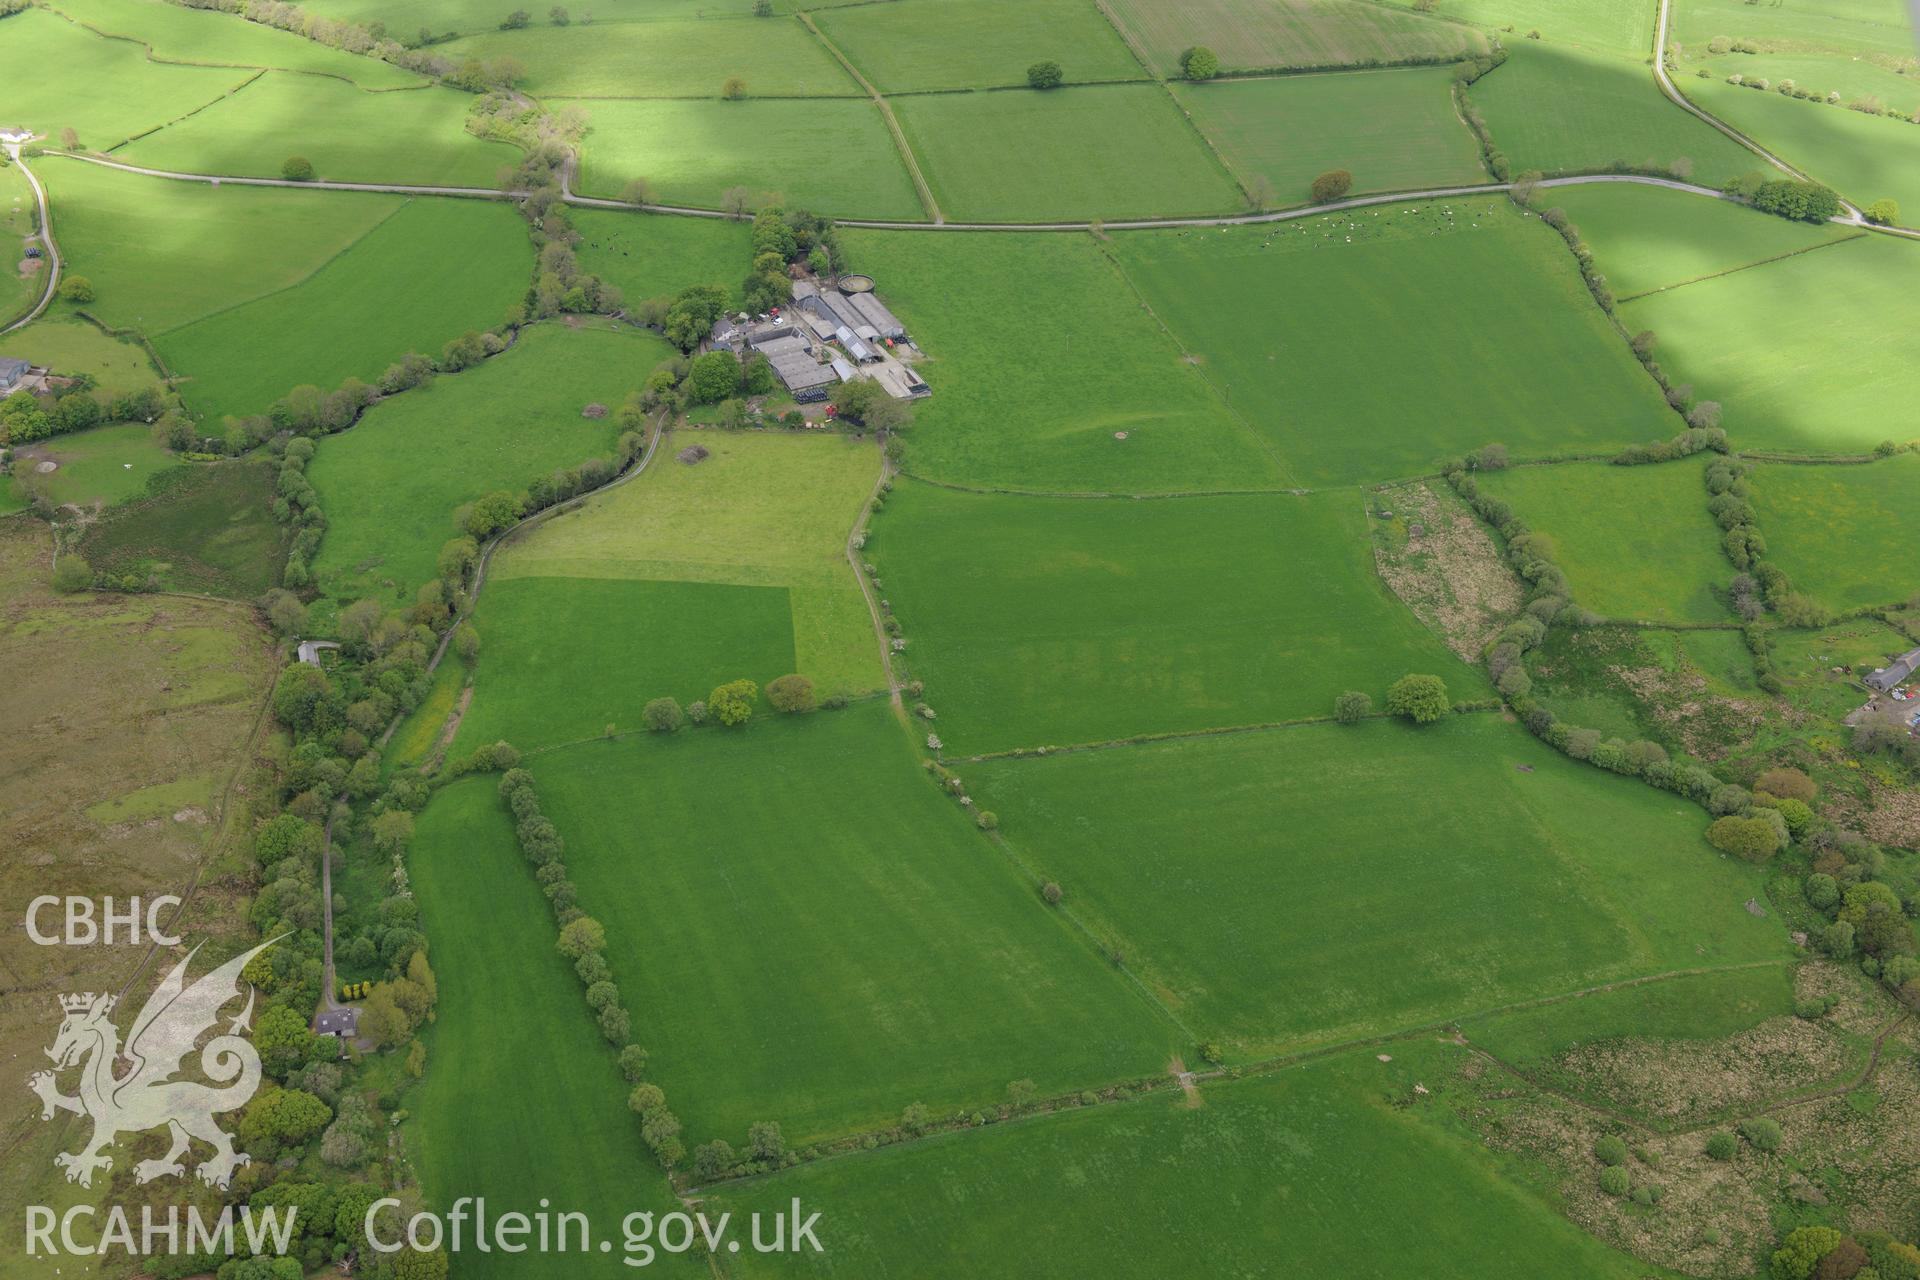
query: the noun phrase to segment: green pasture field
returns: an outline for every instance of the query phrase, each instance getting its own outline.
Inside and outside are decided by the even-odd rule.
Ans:
[[[650,97],[719,98],[728,78],[743,78],[749,97],[861,96],[859,87],[827,50],[797,20],[783,17],[763,20],[613,22],[563,28],[543,24],[516,31],[490,31],[440,46],[438,51],[453,59],[513,57],[528,69],[520,87],[542,97],[589,98]]]
[[[1412,203],[1229,230],[1116,234],[1115,254],[1161,320],[1203,360],[1209,375],[1305,485],[1373,482],[1430,471],[1436,462],[1498,438],[1518,460],[1604,450],[1672,434],[1676,422],[1659,392],[1590,297],[1558,235],[1516,212],[1506,198],[1480,198]]]
[[[929,357],[918,367],[933,389],[904,436],[909,472],[941,481],[1032,490],[1122,492],[1274,488],[1294,482],[1245,423],[1235,418],[1106,258],[1104,247],[1087,237],[1052,234],[928,235],[916,232],[849,232],[844,239],[857,268],[875,275],[880,293]],[[1009,350],[1008,305],[1019,291],[1018,359]]]
[[[86,309],[109,324],[157,334],[246,301],[289,288],[308,277],[393,214],[405,203],[404,197],[362,193],[322,193],[267,188],[217,187],[120,173],[84,162],[50,158],[35,163],[56,207],[57,232],[68,272],[90,278],[98,296]]]
[[[1751,267],[1864,234],[1857,229],[1831,224],[1816,226],[1779,218],[1727,201],[1712,201],[1682,191],[1628,184],[1597,184],[1540,191],[1534,202],[1535,209],[1561,208],[1567,213],[1592,251],[1616,298],[1628,299]]]
[[[1906,59],[1915,56],[1914,34],[1907,8],[1900,0],[1822,0],[1818,3],[1748,4],[1743,0],[1676,0],[1673,16],[1673,38],[1682,44],[1704,46],[1715,37],[1744,38],[1791,51],[1826,50],[1858,55],[1883,55]]]
[[[1683,79],[1679,84],[1697,104],[1760,142],[1790,163],[1862,206],[1882,198],[1893,198],[1902,206],[1902,223],[1920,222],[1920,129],[1908,121],[1871,116],[1836,105],[1809,102],[1713,80]]]
[[[736,1215],[774,1212],[795,1197],[823,1214],[823,1254],[798,1257],[741,1253],[728,1266],[743,1275],[974,1277],[1003,1270],[1011,1242],[1018,1242],[1024,1274],[1147,1280],[1192,1272],[1201,1257],[1207,1274],[1225,1276],[1472,1276],[1482,1280],[1527,1280],[1546,1275],[1638,1280],[1649,1268],[1595,1240],[1514,1178],[1512,1169],[1413,1087],[1452,1078],[1465,1063],[1465,1050],[1429,1040],[1392,1044],[1390,1063],[1362,1051],[1240,1080],[1202,1082],[1197,1106],[1164,1088],[1146,1096],[812,1164],[712,1191]]]
[[[1554,561],[1565,571],[1576,602],[1610,619],[1662,622],[1728,622],[1733,617],[1712,591],[1733,574],[1721,548],[1722,531],[1707,510],[1709,495],[1704,484],[1705,458],[1663,464],[1622,467],[1600,462],[1521,467],[1477,476],[1481,491],[1508,503],[1525,523],[1551,540]]]
[[[1737,143],[1663,99],[1642,56],[1628,58],[1571,46],[1549,45],[1523,39],[1509,42],[1511,58],[1468,90],[1470,99],[1481,111],[1494,142],[1506,153],[1515,174],[1535,169],[1549,174],[1603,171],[1616,164],[1686,171],[1693,181],[1717,186],[1756,168],[1757,158]]]
[[[1742,904],[1762,891],[1763,873],[1715,853],[1702,838],[1708,818],[1693,804],[1563,757],[1495,714],[1467,714],[1419,728],[1398,721],[1306,726],[965,765],[962,776],[1036,877],[1060,883],[1066,905],[1139,973],[1191,1028],[1240,1062],[1468,1015],[1649,973],[1783,956],[1789,948],[1780,921],[1752,917]]]
[[[1656,7],[1633,0],[1447,0],[1441,12],[1453,19],[1500,30],[1503,43],[1510,47],[1531,31],[1539,31],[1542,37],[1555,42],[1602,48],[1612,52],[1642,57],[1651,55],[1654,39]],[[1411,7],[1411,0],[1389,0],[1404,7]],[[1684,2],[1675,6],[1684,11]]]
[[[1237,212],[1244,206],[1243,195],[1160,87],[1136,84],[905,97],[892,104],[941,208],[950,220],[1033,222],[1160,217]]]
[[[1901,112],[1910,121],[1920,101],[1920,83],[1913,77],[1860,57],[1831,53],[1772,53],[1757,55],[1731,53],[1684,64],[1687,70],[1707,69],[1714,80],[1724,82],[1729,75],[1740,74],[1747,81],[1767,79],[1770,90],[1745,89],[1747,93],[1777,92],[1777,86],[1786,80],[1823,98],[1834,92],[1840,93],[1842,105],[1870,96]],[[1682,81],[1689,88],[1694,81]]]
[[[0,315],[0,323],[7,323],[30,310],[42,295],[45,267],[43,259],[38,266],[29,267],[24,255],[25,239],[38,228],[37,208],[31,187],[18,165],[0,164]]]
[[[1405,70],[1307,75],[1176,86],[1176,96],[1243,183],[1257,176],[1270,182],[1278,206],[1308,203],[1310,182],[1321,173],[1338,167],[1352,172],[1357,192],[1405,190],[1425,186],[1462,185],[1490,181],[1480,162],[1478,146],[1452,106],[1450,68],[1418,68]]]
[[[383,22],[394,31],[408,33],[425,28],[437,34],[493,32],[507,12],[490,0],[318,0],[310,10],[334,18],[361,23]],[[570,15],[575,29],[664,20],[749,16],[754,0],[644,0],[638,4],[617,0],[612,8],[602,4],[593,11],[571,6]],[[549,25],[547,9],[529,10],[541,26]]]
[[[439,793],[420,816],[408,860],[439,989],[436,1021],[423,1037],[428,1052],[425,1076],[407,1093],[404,1141],[430,1206],[445,1213],[459,1197],[485,1196],[489,1216],[550,1208],[586,1213],[596,1234],[619,1240],[619,1223],[631,1211],[664,1213],[679,1206],[643,1143],[612,1048],[599,1035],[569,962],[555,951],[552,914],[520,853],[492,775],[459,781]],[[482,1253],[469,1247],[458,1255],[462,1276],[506,1277],[632,1274],[612,1255]],[[674,1274],[691,1273],[697,1265],[683,1257],[656,1260]]]
[[[82,146],[102,150],[206,105],[258,74],[250,69],[173,65],[151,62],[138,44],[102,37],[49,11],[30,9],[0,21],[0,83],[7,86],[8,127],[25,126],[46,136],[55,147],[61,144],[61,130],[73,127]],[[46,74],[57,66],[59,75]]]
[[[272,465],[252,461],[174,467],[150,476],[146,493],[124,502],[86,532],[78,551],[97,572],[152,574],[166,589],[252,600],[278,583],[285,559],[284,532],[269,510],[277,470]]]
[[[812,679],[819,694],[869,692],[884,686],[877,636],[844,547],[878,476],[880,461],[871,445],[837,437],[691,431],[667,437],[642,475],[510,542],[495,556],[475,620],[484,640],[474,701],[455,745],[462,751],[505,736],[524,749],[640,727],[639,712],[650,698],[701,699],[724,679],[747,677],[759,684],[796,670]],[[676,455],[696,445],[709,451],[706,459],[690,466]]]
[[[908,482],[896,487],[885,513],[875,519],[866,554],[876,563],[909,643],[901,657],[940,716],[935,730],[954,755],[1328,716],[1338,693],[1356,687],[1383,701],[1388,683],[1411,670],[1441,674],[1457,699],[1483,696],[1485,684],[1393,598],[1375,574],[1359,493],[1194,497],[1148,501],[970,494]]]
[[[1350,0],[1193,0],[1173,6],[1156,0],[1113,0],[1112,12],[1165,78],[1179,75],[1179,54],[1194,45],[1211,47],[1228,71],[1331,67],[1413,60],[1441,60],[1483,52],[1487,46],[1483,35],[1469,27],[1391,11],[1387,6]]]
[[[1796,588],[1835,610],[1894,604],[1920,595],[1920,571],[1913,550],[1920,535],[1920,455],[1903,454],[1865,466],[1761,466],[1751,478],[1752,500],[1768,542],[1769,558],[1786,571]]]
[[[1183,1037],[1129,981],[1078,936],[921,771],[889,706],[876,700],[846,710],[757,720],[736,731],[714,727],[579,746],[530,761],[546,810],[567,842],[566,860],[584,909],[607,926],[607,956],[650,1057],[649,1071],[685,1124],[689,1146],[719,1137],[740,1146],[750,1122],[777,1119],[791,1145],[893,1123],[909,1103],[925,1103],[937,1117],[999,1104],[1010,1081],[1032,1079],[1043,1096],[1161,1072]]]
[[[170,4],[163,0],[55,0],[52,10],[104,35],[124,37],[143,43],[154,58],[176,63],[274,68],[345,79],[372,90],[424,84],[423,78],[376,58],[352,54],[267,25],[249,22],[234,15]]]
[[[618,286],[629,306],[646,299],[671,295],[693,284],[719,284],[732,292],[745,274],[742,264],[752,260],[747,227],[739,222],[581,208],[569,210],[569,217],[581,238],[574,248],[581,268]]]
[[[658,202],[718,209],[727,190],[745,186],[758,204],[781,195],[788,205],[844,216],[916,220],[924,215],[915,188],[877,106],[865,99],[796,101],[618,100],[609,98],[575,104],[586,110],[591,129],[583,146],[581,188],[585,193],[618,198],[633,178],[645,177]],[[747,258],[743,256],[728,278],[746,275]],[[831,163],[822,152],[823,139],[831,139]]]
[[[487,200],[412,198],[391,216],[299,284],[158,335],[155,343],[174,374],[185,377],[178,389],[187,406],[213,424],[226,415],[259,414],[297,385],[335,386],[351,375],[372,382],[387,365],[410,350],[434,354],[463,332],[496,326],[524,294],[531,252],[523,224],[511,207]]]
[[[448,717],[456,708],[466,686],[470,669],[466,663],[450,653],[435,669],[429,691],[416,708],[398,723],[382,752],[382,764],[385,771],[416,766],[423,762],[438,744]]]
[[[1092,0],[975,0],[957,4],[947,0],[897,0],[893,3],[861,5],[826,11],[815,20],[821,30],[882,93],[1027,85],[1026,68],[1044,58],[1059,62],[1068,83],[1140,80],[1147,74]]]
[[[615,410],[671,348],[659,337],[627,328],[572,328],[560,322],[522,328],[514,347],[472,369],[444,376],[371,407],[353,429],[322,441],[308,472],[329,525],[313,568],[322,590],[342,600],[369,596],[410,604],[418,587],[435,576],[438,550],[457,533],[452,520],[456,508],[498,490],[518,491],[548,473],[613,453],[620,429],[613,414],[597,420],[582,417],[582,408],[595,402]]]
[[[790,593],[788,588],[689,581],[556,577],[515,577],[489,582],[475,623],[484,643],[472,701],[454,741],[455,755],[504,738],[522,749],[542,749],[604,736],[607,726],[629,733],[642,729],[641,711],[649,700],[667,695],[684,705],[704,698],[719,684],[745,676],[759,685],[798,669]],[[603,672],[600,678],[582,678],[586,671]]]
[[[61,374],[85,373],[95,377],[99,390],[111,395],[134,391],[158,384],[160,379],[144,349],[135,342],[120,340],[79,319],[39,320],[33,325],[0,338],[0,355],[27,359]]]
[[[295,154],[309,159],[322,180],[492,187],[500,170],[518,165],[522,152],[510,144],[480,139],[466,132],[463,123],[474,96],[439,86],[374,93],[332,78],[271,72],[191,118],[153,133],[116,152],[114,158],[142,166],[176,171],[279,178],[283,162]]]
[[[49,438],[14,450],[14,476],[6,482],[20,501],[30,492],[44,493],[55,505],[108,506],[144,492],[151,477],[176,463],[172,455],[152,439],[152,428],[143,423],[122,423]],[[59,468],[50,474],[39,473],[37,467],[50,460]]]
[[[1913,328],[1898,321],[1912,306],[1915,259],[1911,245],[1872,235],[1828,249],[1632,301],[1619,307],[1620,321],[1630,330],[1652,329],[1659,335],[1661,364],[1675,383],[1692,383],[1700,396],[1724,403],[1723,423],[1736,447],[1804,452],[1865,452],[1886,439],[1907,440],[1915,435],[1908,386],[1891,372],[1909,368],[1920,355],[1920,341]]]

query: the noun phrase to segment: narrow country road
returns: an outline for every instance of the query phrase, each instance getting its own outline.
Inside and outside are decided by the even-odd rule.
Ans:
[[[0,330],[1,335],[23,327],[39,317],[51,302],[58,286],[62,268],[62,262],[52,231],[49,201],[44,187],[23,158],[19,143],[8,143],[5,149],[10,158],[26,177],[37,201],[38,213],[38,228],[36,237],[44,247],[48,264],[44,291],[38,302],[26,315]]]
[[[1497,194],[1511,190],[1513,182],[1448,186],[1382,193],[1275,211],[1198,217],[1104,221],[1022,223],[1016,222],[928,222],[837,218],[838,225],[855,229],[968,232],[1086,232],[1098,227],[1107,231],[1239,226],[1282,222],[1360,208],[1418,200]],[[154,169],[86,155],[70,155],[70,159],[145,176],[200,183],[490,199],[519,199],[526,193],[489,188],[294,180],[253,177],[232,177]],[[1659,187],[1714,199],[1732,199],[1712,187],[1671,179],[1632,174],[1593,174],[1544,179],[1534,184],[1541,188],[1617,183]],[[721,211],[584,196],[565,189],[562,196],[567,205],[725,220],[733,216]],[[1865,223],[1856,213],[1834,220],[1852,225]]]

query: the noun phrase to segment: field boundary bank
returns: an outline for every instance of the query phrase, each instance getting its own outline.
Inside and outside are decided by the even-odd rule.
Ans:
[[[1193,739],[1273,732],[1338,723],[1336,717],[1329,715],[1284,720],[1135,735],[1121,738],[1070,744],[1011,748],[972,755],[943,758],[942,763],[970,764],[1012,759],[1028,759],[1077,754]],[[1497,714],[1501,708],[1462,702],[1449,711],[1452,716]],[[1363,719],[1388,720],[1396,718],[1387,712],[1374,712]]]
[[[806,11],[798,11],[793,17],[866,93],[879,111],[894,141],[898,153],[908,171],[924,210],[936,225],[944,222],[944,215],[913,150],[904,128],[887,99],[842,50],[822,32]]]
[[[1804,247],[1716,272],[1690,278],[1615,299],[1617,304],[1622,305],[1634,301],[1785,261],[1818,251],[1869,239],[1871,234],[1864,229],[1838,239]]]
[[[267,73],[265,69],[256,69],[253,74],[221,95],[182,114],[143,131],[129,136],[102,150],[100,154],[111,154],[128,145],[154,135],[176,124],[186,121],[220,103],[228,100],[256,82]]]
[[[1591,996],[1710,974],[1798,965],[1800,957],[1786,956],[1770,959],[1658,972],[1441,1019],[1370,1035],[1305,1047],[1245,1064],[1188,1073],[1193,1082],[1229,1082],[1270,1075],[1342,1054],[1397,1043],[1438,1032],[1455,1031],[1465,1022],[1565,1003]],[[837,1147],[801,1164],[810,1165],[853,1158],[982,1131],[972,1124],[949,1124],[870,1148],[859,1146],[862,1137],[891,1135],[895,1130],[867,1131],[834,1142]],[[987,1128],[1042,1121],[1056,1116],[1135,1101],[1159,1092],[1183,1090],[1181,1080],[1170,1075],[1144,1089],[1091,1104],[1049,1105],[1079,1095],[1069,1092],[1036,1104],[1035,1109],[1003,1118]],[[716,1187],[754,1184],[789,1172],[783,1169],[687,1186],[682,1194],[688,1196]],[[1478,1052],[1471,1044],[1462,1047]]]

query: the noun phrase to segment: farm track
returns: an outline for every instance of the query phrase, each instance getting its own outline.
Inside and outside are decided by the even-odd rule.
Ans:
[[[1,335],[24,327],[39,317],[51,303],[59,283],[62,267],[62,261],[53,235],[49,202],[45,187],[27,164],[17,144],[9,144],[5,150],[27,179],[35,195],[38,208],[38,227],[36,238],[44,245],[48,260],[45,288],[39,301],[22,317],[0,330]]]

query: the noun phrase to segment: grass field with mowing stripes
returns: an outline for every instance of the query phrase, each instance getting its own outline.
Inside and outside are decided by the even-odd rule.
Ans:
[[[1041,900],[955,804],[923,776],[889,707],[878,701],[839,711],[570,748],[531,762],[547,811],[568,842],[567,862],[585,908],[608,927],[608,959],[621,978],[638,1039],[651,1050],[650,1070],[687,1126],[689,1145],[721,1136],[739,1146],[750,1122],[774,1118],[795,1146],[838,1133],[891,1124],[910,1103],[923,1102],[937,1115],[998,1105],[1010,1081],[1029,1078],[1046,1094],[1162,1071],[1181,1034]],[[642,812],[610,801],[636,791],[646,797]]]
[[[943,211],[952,220],[1035,222],[1158,217],[1238,212],[1244,197],[1163,89],[1144,84],[917,96],[894,100],[894,109]]]
[[[915,424],[902,435],[909,472],[947,482],[1069,492],[1164,492],[1197,489],[1264,489],[1295,483],[1253,432],[1236,419],[1091,238],[1048,234],[932,235],[909,232],[854,232],[845,239],[860,269],[874,274],[881,294],[927,355],[919,368],[935,394],[915,407]],[[1018,296],[1017,320],[1008,306]]]
[[[1519,459],[1604,450],[1673,433],[1676,424],[1659,391],[1590,298],[1560,237],[1497,197],[1406,203],[1250,228],[1117,234],[1114,253],[1162,321],[1204,361],[1203,368],[1305,486],[1370,482],[1427,472],[1439,461],[1498,438]]]
[[[620,198],[631,179],[646,178],[657,202],[719,209],[729,188],[746,187],[757,204],[776,192],[791,206],[847,217],[919,220],[924,211],[895,143],[876,105],[865,99],[745,101],[595,99],[577,104],[587,113],[591,130],[583,147],[581,189],[588,194]],[[748,259],[744,247],[733,275],[744,275]],[[835,161],[823,163],[827,138]]]
[[[1414,60],[1448,60],[1485,51],[1485,37],[1466,25],[1436,21],[1360,0],[1193,0],[1173,6],[1154,0],[1111,0],[1110,9],[1146,50],[1162,77],[1179,76],[1179,57],[1186,48],[1201,44],[1214,50],[1225,69],[1239,71],[1305,67],[1318,68]]]
[[[871,445],[837,437],[688,431],[664,439],[645,474],[517,538],[496,555],[475,620],[487,649],[476,676],[476,696],[456,743],[462,751],[504,736],[526,749],[638,728],[644,703],[662,695],[690,703],[724,680],[746,677],[759,684],[796,670],[814,681],[818,695],[866,693],[884,686],[877,636],[844,547],[867,496],[878,481],[880,460]],[[691,466],[676,455],[694,447],[709,455]]]
[[[1375,575],[1358,492],[1169,499],[1151,502],[974,495],[904,482],[872,526],[869,548],[909,642],[903,658],[940,717],[934,729],[955,755],[1332,715],[1334,697],[1352,687],[1383,699],[1387,684],[1410,670],[1443,674],[1458,698],[1479,697],[1485,685],[1393,598]],[[1209,575],[1192,572],[1202,556],[1231,548]]]
[[[624,1103],[628,1088],[582,997],[571,963],[555,951],[552,914],[515,842],[512,822],[491,775],[461,781],[438,794],[420,818],[408,863],[431,945],[439,996],[436,1020],[423,1037],[428,1049],[426,1074],[408,1096],[407,1148],[430,1206],[444,1213],[460,1198],[485,1196],[489,1214],[571,1211],[588,1214],[597,1238],[620,1240],[620,1222],[632,1211],[668,1212],[679,1206]],[[457,1254],[461,1275],[525,1280],[529,1275],[610,1277],[631,1272],[616,1253],[485,1253],[470,1247]],[[671,1275],[705,1272],[687,1257],[657,1259]]]
[[[974,1277],[1004,1266],[1009,1241],[1019,1241],[1026,1273],[1149,1280],[1190,1270],[1198,1256],[1221,1275],[1468,1275],[1487,1280],[1529,1280],[1542,1274],[1637,1280],[1648,1268],[1588,1236],[1513,1179],[1512,1170],[1439,1106],[1412,1103],[1414,1085],[1450,1079],[1464,1064],[1464,1050],[1426,1041],[1391,1045],[1391,1063],[1361,1052],[1245,1080],[1204,1082],[1192,1107],[1175,1090],[805,1166],[777,1176],[715,1188],[719,1201],[737,1212],[772,1212],[796,1196],[823,1213],[825,1253],[815,1256],[739,1255],[741,1275]]]
[[[1752,917],[1742,904],[1763,887],[1763,873],[1717,854],[1704,841],[1698,807],[1563,757],[1495,714],[1472,714],[1417,728],[1400,722],[1308,726],[963,766],[977,804],[996,813],[1003,835],[1109,947],[1122,951],[1190,1026],[1237,1061],[1383,1032],[1649,973],[1787,955],[1781,922]]]
[[[1275,205],[1305,204],[1313,178],[1330,169],[1348,169],[1358,192],[1389,191],[1490,181],[1481,165],[1477,145],[1455,111],[1450,94],[1451,71],[1444,67],[1397,71],[1326,74],[1176,86],[1176,96],[1242,181],[1264,177],[1272,186]]]
[[[823,12],[816,20],[822,31],[882,93],[1025,86],[1029,65],[1046,59],[1060,62],[1067,83],[1145,79],[1145,72],[1092,0],[896,0],[892,3],[859,5]]]

